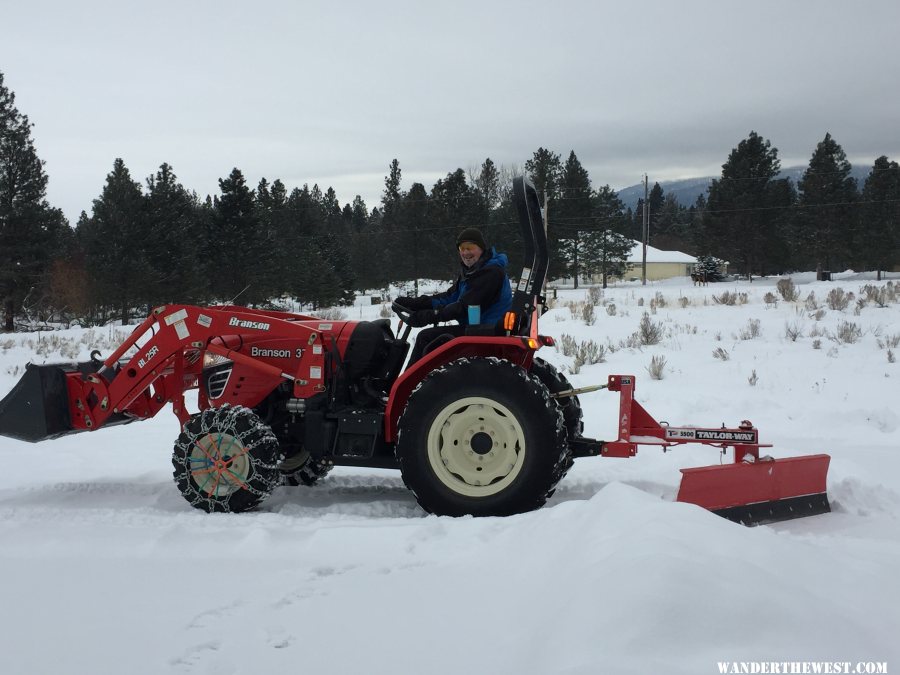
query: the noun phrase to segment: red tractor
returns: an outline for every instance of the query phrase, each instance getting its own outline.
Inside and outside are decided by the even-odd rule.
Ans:
[[[205,307],[174,305],[158,307],[108,358],[68,364],[28,365],[24,376],[0,404],[0,434],[32,442],[152,417],[170,402],[182,425],[173,453],[175,483],[191,505],[206,511],[245,511],[258,506],[280,483],[312,485],[336,465],[397,468],[424,510],[444,515],[509,515],[541,507],[578,456],[634,456],[638,443],[668,447],[694,441],[734,449],[733,463],[685,470],[679,500],[695,503],[745,523],[826,512],[827,455],[776,460],[759,456],[758,431],[747,422],[734,429],[670,428],[654,421],[633,398],[634,376],[611,376],[605,386],[621,395],[619,438],[611,443],[584,438],[579,394],[559,371],[534,353],[552,340],[537,333],[547,266],[547,241],[535,188],[521,176],[513,186],[528,262],[514,291],[512,308],[498,325],[470,326],[465,336],[434,340],[423,358],[402,372],[409,348],[409,327],[395,336],[388,321],[331,321],[294,313],[255,310],[232,305]],[[185,391],[198,388],[199,413],[190,414],[185,404]],[[394,307],[402,321],[406,310]]]

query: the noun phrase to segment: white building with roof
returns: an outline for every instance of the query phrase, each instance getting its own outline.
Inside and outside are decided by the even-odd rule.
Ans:
[[[646,260],[647,264],[647,270],[646,279],[651,280],[658,280],[682,276],[689,276],[697,262],[695,257],[679,251],[664,251],[651,246],[647,246]],[[625,279],[642,278],[643,256],[641,242],[635,241],[628,258],[628,262],[631,268],[625,275]]]

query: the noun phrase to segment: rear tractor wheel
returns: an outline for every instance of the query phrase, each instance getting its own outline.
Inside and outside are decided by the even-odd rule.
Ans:
[[[396,450],[404,480],[425,510],[441,515],[459,516],[469,514],[477,516],[508,515],[532,510],[542,506],[561,476],[568,452],[562,414],[543,383],[517,365],[495,358],[463,358],[442,367],[430,374],[413,393],[400,420]]]
[[[541,358],[535,357],[532,364],[531,373],[537,377],[548,389],[551,394],[556,394],[574,389],[566,376],[554,366]],[[571,440],[582,436],[584,427],[583,418],[583,413],[578,396],[569,396],[562,398],[553,398],[562,413],[568,439]],[[570,450],[562,467],[561,479],[575,463]]]
[[[282,482],[278,466],[281,459],[281,451],[277,439],[271,430],[250,410],[241,406],[227,406],[209,409],[191,417],[176,442],[173,453],[174,479],[183,496],[193,507],[210,512],[243,512],[257,507]]]

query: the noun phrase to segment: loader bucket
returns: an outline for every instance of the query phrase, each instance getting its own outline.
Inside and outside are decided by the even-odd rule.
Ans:
[[[73,369],[73,364],[61,364],[41,365],[27,364],[25,373],[14,387],[0,403],[0,435],[31,442],[35,442],[59,436],[71,431],[65,368]]]
[[[827,454],[775,459],[762,459],[754,463],[739,463],[682,469],[682,480],[676,501],[696,504],[735,522],[750,525],[786,520],[829,512],[830,507],[826,494],[826,479],[830,458]]]

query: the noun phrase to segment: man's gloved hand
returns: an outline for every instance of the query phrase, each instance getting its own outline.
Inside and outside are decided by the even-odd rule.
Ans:
[[[431,308],[431,301],[429,298],[417,297],[409,297],[401,296],[394,300],[395,303],[410,310],[422,310]]]
[[[437,311],[433,309],[422,309],[411,313],[407,322],[408,325],[415,328],[423,327],[437,322]]]

